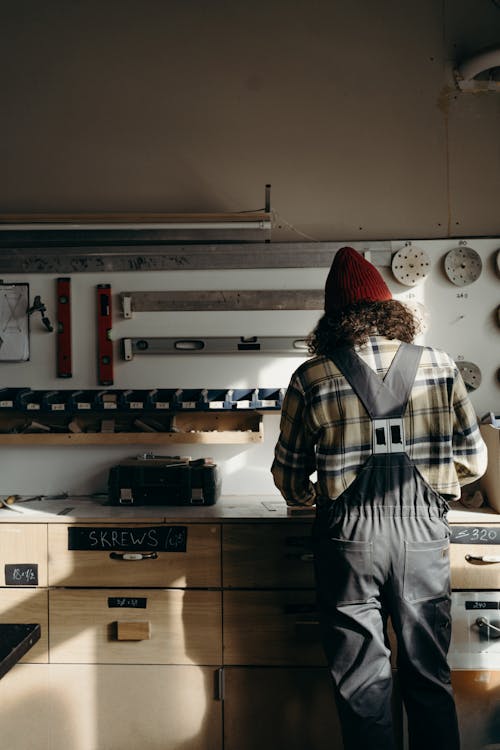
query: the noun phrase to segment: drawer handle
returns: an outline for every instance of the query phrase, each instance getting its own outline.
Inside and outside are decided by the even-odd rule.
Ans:
[[[295,536],[291,537],[286,537],[284,541],[286,547],[300,547],[308,549],[312,548],[311,547],[312,541],[310,536]]]
[[[116,639],[119,641],[136,641],[149,640],[151,637],[151,623],[148,621],[116,621]]]
[[[285,555],[285,559],[296,560],[309,563],[314,561],[314,552],[305,552],[303,553],[289,553]]]
[[[500,556],[491,555],[483,555],[477,556],[466,554],[464,559],[469,562],[475,562],[496,563],[500,563]]]
[[[108,556],[112,559],[120,560],[133,561],[148,559],[158,559],[158,552],[141,553],[121,552],[113,552]]]
[[[297,639],[304,642],[313,642],[315,643],[321,640],[320,631],[320,623],[316,620],[295,620],[295,634]]]

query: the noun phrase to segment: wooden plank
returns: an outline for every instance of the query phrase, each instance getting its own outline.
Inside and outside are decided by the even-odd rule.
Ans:
[[[195,291],[122,292],[120,296],[123,304],[124,298],[131,298],[131,312],[172,311],[199,310],[211,311],[222,310],[319,310],[323,308],[324,300],[324,290],[227,290],[207,291],[199,290]]]
[[[29,445],[47,446],[52,445],[157,445],[184,444],[238,444],[259,443],[263,441],[263,429],[247,431],[215,431],[147,433],[79,433],[57,434],[53,433],[35,434],[0,434],[0,445],[10,446]]]

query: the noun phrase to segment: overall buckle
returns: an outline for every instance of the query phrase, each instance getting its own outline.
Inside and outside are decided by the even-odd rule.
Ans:
[[[387,453],[402,453],[406,451],[404,428],[404,422],[402,418],[393,418],[391,419],[374,419],[372,423],[372,450],[374,454]]]

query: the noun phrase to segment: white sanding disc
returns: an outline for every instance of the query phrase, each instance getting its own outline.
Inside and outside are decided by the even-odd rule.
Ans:
[[[468,391],[476,390],[481,385],[482,375],[480,369],[475,363],[468,361],[461,361],[456,363]]]
[[[431,264],[429,254],[420,248],[409,245],[396,253],[392,260],[392,270],[395,277],[401,284],[408,286],[414,286],[423,280],[429,273]]]
[[[444,266],[445,272],[451,282],[458,286],[464,286],[472,283],[478,279],[482,271],[482,262],[480,256],[473,248],[462,246],[449,251],[446,256]]]

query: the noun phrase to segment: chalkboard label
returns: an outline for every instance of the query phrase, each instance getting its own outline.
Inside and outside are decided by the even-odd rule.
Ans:
[[[146,551],[153,550],[159,552],[186,552],[187,544],[187,526],[180,526],[122,527],[68,527],[68,550],[127,551],[133,551],[137,550]]]
[[[38,564],[5,564],[5,585],[20,586],[38,586]]]
[[[478,601],[474,600],[470,601],[468,599],[465,603],[465,610],[499,610],[499,601],[481,600]]]
[[[500,526],[457,526],[451,526],[451,543],[460,544],[500,544]]]
[[[108,608],[136,608],[145,609],[147,606],[147,597],[108,597]]]

